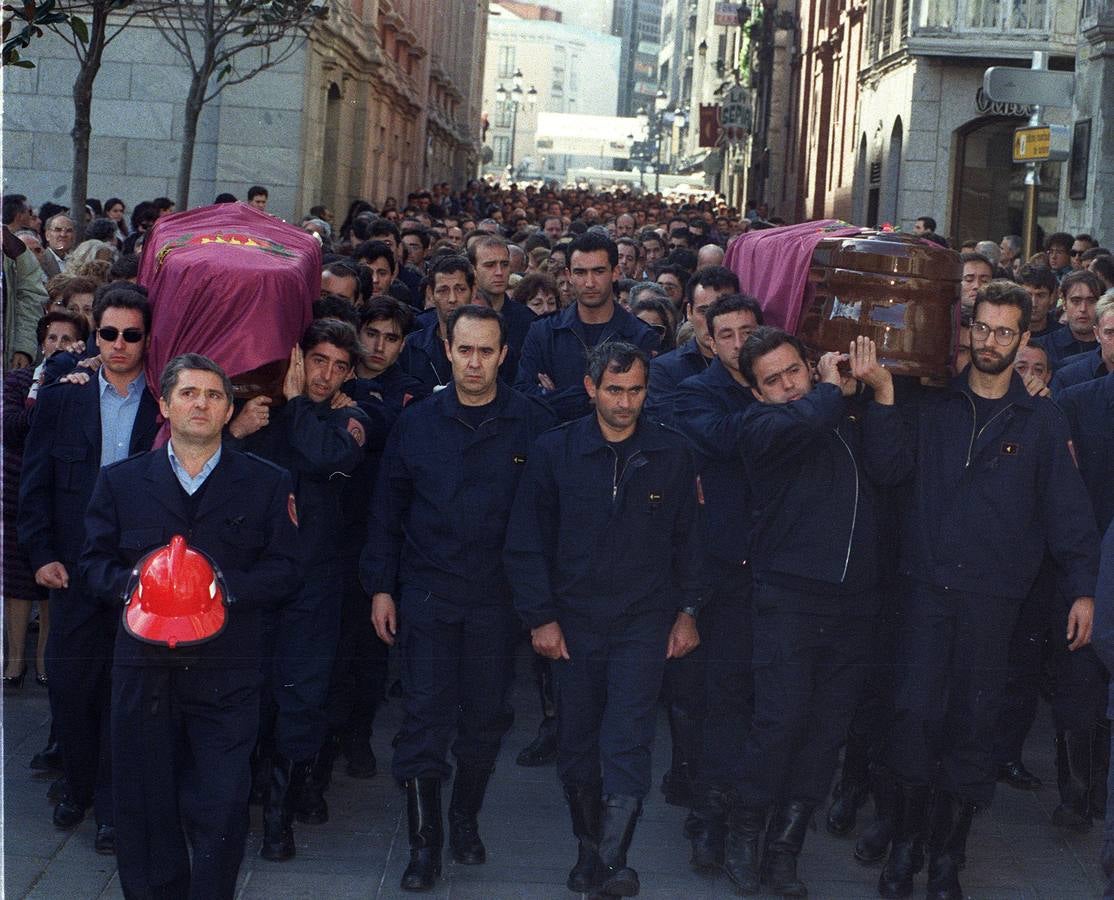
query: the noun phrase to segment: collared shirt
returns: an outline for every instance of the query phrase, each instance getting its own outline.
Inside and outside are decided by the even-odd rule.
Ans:
[[[129,383],[126,396],[121,396],[113,385],[106,380],[103,369],[98,374],[100,385],[100,413],[102,438],[101,449],[101,467],[128,458],[133,427],[143,393],[146,388],[145,375],[141,372],[133,381]]]
[[[185,468],[174,452],[172,441],[167,442],[167,451],[171,468],[185,492],[191,496],[201,487],[220,461],[222,450],[220,446],[203,466],[196,476],[189,475]]]

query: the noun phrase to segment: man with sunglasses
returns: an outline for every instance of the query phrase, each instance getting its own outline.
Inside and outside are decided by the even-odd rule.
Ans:
[[[51,591],[52,622],[46,657],[53,710],[62,748],[69,793],[54,808],[53,821],[58,828],[71,829],[82,821],[88,808],[94,806],[97,823],[95,846],[99,853],[113,853],[115,841],[108,731],[110,676],[117,614],[92,597],[78,576],[76,564],[85,538],[84,514],[100,467],[149,449],[156,432],[157,404],[148,389],[143,371],[150,330],[150,309],[146,298],[132,290],[111,289],[94,304],[93,317],[101,364],[97,374],[46,387],[40,392],[26,447],[20,489],[19,541],[28,551],[37,582]]]
[[[1028,343],[1032,302],[1026,290],[1009,281],[993,281],[976,294],[971,327],[971,362],[946,390],[913,397],[905,412],[910,424],[896,448],[903,456],[909,494],[904,513],[899,572],[907,587],[897,601],[895,715],[887,764],[897,777],[894,841],[878,887],[882,897],[908,897],[924,860],[924,841],[929,837],[928,896],[962,897],[958,877],[974,807],[991,801],[997,774],[993,756],[995,727],[1005,688],[1010,640],[1021,607],[1036,578],[1045,547],[1062,572],[1062,589],[1068,600],[1067,628],[1060,638],[1073,652],[1090,641],[1097,568],[1098,537],[1087,493],[1075,462],[1067,421],[1048,398],[1031,396],[1012,366],[1020,348]]]

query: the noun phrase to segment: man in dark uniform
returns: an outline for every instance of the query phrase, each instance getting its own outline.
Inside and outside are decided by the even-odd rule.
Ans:
[[[361,351],[353,326],[334,318],[313,321],[293,351],[282,389],[287,402],[272,413],[269,397],[254,397],[229,424],[229,445],[253,451],[288,470],[292,476],[302,532],[306,579],[292,600],[268,616],[264,624],[265,652],[269,653],[268,688],[277,711],[272,718],[266,709],[260,737],[266,747],[273,732],[274,745],[270,783],[264,810],[263,858],[282,861],[295,855],[291,821],[296,807],[300,822],[321,823],[328,819],[323,783],[314,778],[314,766],[328,732],[325,701],[339,638],[342,601],[339,566],[343,549],[341,495],[349,489],[347,482],[364,458],[371,423],[353,400],[339,393]]]
[[[388,442],[374,498],[367,542],[361,562],[361,579],[372,600],[372,622],[384,643],[401,645],[404,719],[395,751],[393,773],[407,788],[411,858],[400,884],[404,890],[428,890],[440,874],[442,837],[440,784],[451,772],[446,757],[454,731],[458,734],[451,748],[458,763],[448,813],[452,856],[458,864],[482,864],[487,854],[478,833],[477,818],[508,721],[505,705],[511,670],[511,654],[517,630],[500,556],[513,495],[535,438],[557,421],[541,403],[525,398],[498,381],[498,369],[507,353],[505,324],[499,314],[487,307],[466,304],[448,315],[447,342],[453,377],[448,389],[404,411]]]
[[[893,381],[878,363],[874,343],[860,336],[847,354],[827,353],[820,358],[815,388],[800,340],[776,328],[761,327],[751,335],[741,351],[740,368],[756,400],[743,415],[737,452],[745,469],[750,503],[750,562],[754,572],[753,627],[754,718],[743,747],[736,803],[731,811],[725,871],[742,893],[756,893],[760,882],[781,896],[803,896],[808,892],[795,871],[813,809],[827,797],[838,753],[870,659],[870,644],[878,608],[878,487],[893,483],[900,472],[888,452],[901,425],[893,404]],[[873,390],[873,398],[864,409],[851,408],[847,398],[855,393],[857,380]],[[760,871],[758,842],[772,804]],[[850,376],[840,374],[840,362],[849,362]]]
[[[569,890],[634,896],[639,890],[638,874],[627,866],[627,853],[651,778],[650,753],[655,714],[666,659],[685,655],[699,643],[695,617],[701,602],[703,575],[694,464],[684,438],[659,423],[640,420],[648,374],[648,358],[636,345],[610,340],[592,350],[582,388],[595,405],[595,412],[548,433],[536,443],[515,501],[504,558],[519,615],[530,630],[535,651],[555,662],[559,726],[558,769],[579,843],[578,860],[568,877]]]
[[[1065,275],[1060,282],[1060,290],[1067,319],[1066,327],[1047,334],[1035,342],[1045,349],[1054,373],[1058,371],[1070,358],[1094,350],[1096,346],[1096,336],[1094,330],[1096,305],[1104,290],[1104,286],[1098,277],[1090,271],[1082,270]]]
[[[591,410],[583,379],[585,356],[592,348],[609,341],[630,342],[648,354],[657,346],[658,337],[654,330],[618,305],[613,297],[613,283],[618,277],[618,250],[607,236],[588,232],[575,239],[569,247],[569,272],[576,303],[555,315],[544,317],[532,324],[524,342],[515,385],[521,392],[545,398],[563,421],[579,418]]]
[[[882,897],[907,897],[924,859],[924,835],[929,834],[929,895],[949,898],[962,896],[957,874],[964,857],[972,807],[992,799],[997,773],[993,757],[994,729],[1008,671],[1008,650],[1020,605],[1034,584],[1045,544],[1062,571],[1069,603],[1067,638],[1074,650],[1090,641],[1098,541],[1089,499],[1072,455],[1069,429],[1060,410],[1047,398],[1031,396],[1011,366],[1019,348],[1027,342],[1031,301],[1026,291],[1011,282],[993,281],[977,293],[971,330],[972,361],[945,391],[920,394],[904,413],[910,424],[901,438],[910,485],[904,513],[899,571],[907,587],[897,609],[895,714],[888,764],[898,780],[893,844],[878,887]]]
[[[96,849],[104,853],[113,853],[114,835],[109,732],[110,676],[117,617],[91,596],[76,569],[85,534],[84,514],[100,467],[150,448],[156,432],[157,403],[147,389],[143,369],[150,327],[150,309],[145,298],[131,290],[108,290],[94,306],[94,320],[101,363],[97,374],[74,373],[71,383],[56,384],[40,391],[26,447],[20,485],[19,542],[27,550],[37,582],[51,591],[52,620],[46,655],[50,688],[69,792],[54,808],[54,824],[61,828],[72,828],[81,822],[89,805],[94,805],[97,824]]]
[[[517,363],[527,332],[538,317],[524,304],[513,300],[507,294],[508,279],[510,272],[510,253],[508,243],[502,238],[493,235],[482,237],[470,242],[467,251],[469,261],[474,268],[476,302],[483,302],[502,315],[507,329],[507,342],[509,349],[508,369],[513,366],[514,370],[509,373],[512,381],[517,367]]]
[[[260,693],[260,611],[280,603],[302,572],[291,477],[279,467],[221,445],[222,429],[233,413],[231,382],[216,364],[201,355],[188,354],[171,359],[162,373],[160,409],[171,427],[168,446],[103,469],[86,516],[87,537],[81,560],[82,578],[115,618],[122,598],[128,603],[124,626],[117,631],[112,679],[112,744],[118,764],[113,785],[117,816],[117,852],[121,886],[127,897],[232,898],[248,829],[249,757],[257,736]],[[141,578],[139,595],[127,592],[133,565],[177,536],[215,562],[219,594],[192,615],[159,616],[154,595],[160,587],[170,587],[170,595],[189,600],[189,580],[170,570],[168,586]]]
[[[1057,370],[1050,385],[1054,398],[1066,388],[1089,380],[1101,378],[1114,371],[1114,300],[1105,297],[1096,305],[1094,330],[1097,340],[1097,346],[1093,352],[1085,353],[1069,359]]]
[[[433,264],[425,283],[426,302],[433,305],[435,312],[424,326],[408,335],[399,360],[402,371],[420,382],[426,394],[445,389],[453,376],[445,349],[448,317],[454,309],[470,303],[475,285],[474,269],[468,261],[456,255],[446,255]]]
[[[754,399],[739,369],[739,353],[749,335],[763,322],[759,301],[747,296],[727,293],[701,312],[715,358],[706,370],[683,381],[674,394],[675,425],[696,447],[704,515],[705,547],[710,592],[700,620],[702,642],[695,651],[672,665],[680,666],[692,659],[691,676],[675,698],[686,719],[697,723],[689,761],[695,819],[691,830],[693,866],[704,871],[722,866],[729,794],[741,774],[738,767],[739,753],[752,711],[751,656],[751,575],[748,560],[749,509],[744,475],[737,458],[742,414]]]

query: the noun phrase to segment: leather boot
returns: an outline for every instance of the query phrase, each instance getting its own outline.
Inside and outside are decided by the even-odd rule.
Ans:
[[[377,760],[370,743],[371,739],[371,729],[367,726],[354,729],[342,739],[341,745],[347,761],[345,772],[351,777],[361,779],[367,779],[375,776],[377,772]]]
[[[642,809],[642,800],[628,795],[611,794],[602,798],[600,823],[599,854],[601,865],[601,880],[595,889],[604,894],[623,897],[637,896],[640,888],[637,872],[627,865],[627,856],[637,821]]]
[[[724,871],[740,894],[747,895],[757,894],[760,886],[759,863],[759,840],[766,825],[767,811],[766,806],[746,806],[733,797],[728,814],[728,830],[725,846]]]
[[[727,815],[729,803],[729,793],[721,787],[712,786],[705,789],[698,798],[698,802],[693,812],[698,820],[698,825],[692,838],[692,849],[691,864],[696,870],[708,872],[720,869],[724,865],[725,844],[727,828]]]
[[[52,722],[47,744],[44,748],[33,756],[29,764],[31,769],[41,773],[48,773],[54,771],[61,771],[63,767],[63,762],[61,746],[56,737],[53,720]]]
[[[762,862],[763,881],[772,893],[785,897],[807,897],[807,886],[797,877],[797,860],[802,848],[814,807],[808,802],[796,800],[776,809],[767,830],[765,853]]]
[[[535,661],[535,676],[543,716],[536,738],[517,755],[515,764],[526,767],[538,767],[555,764],[557,756],[557,714],[552,670],[549,661],[538,657]]]
[[[974,808],[973,804],[944,791],[938,791],[933,801],[932,820],[929,842],[929,862],[926,900],[963,900],[964,894],[958,880],[958,873],[965,858],[966,841]]]
[[[863,831],[856,843],[854,854],[856,860],[865,865],[876,865],[885,860],[893,836],[897,803],[896,794],[896,782],[889,770],[881,766],[875,766],[871,773],[871,792],[874,802],[875,818]]]
[[[692,766],[689,762],[695,762],[697,751],[701,741],[701,722],[688,715],[678,704],[671,704],[668,708],[668,716],[671,740],[671,767],[662,777],[661,789],[667,803],[676,806],[690,808],[694,805],[694,794],[692,784]]]
[[[486,861],[486,851],[478,833],[477,817],[482,805],[488,782],[492,772],[492,768],[469,766],[458,762],[448,813],[449,829],[449,844],[455,862],[465,865],[477,865]]]
[[[294,792],[296,787],[295,765],[277,752],[273,755],[267,794],[263,808],[263,839],[260,852],[262,858],[272,861],[282,861],[295,857],[295,847],[292,829]]]
[[[852,732],[848,735],[840,778],[833,791],[833,800],[826,819],[826,827],[829,833],[838,836],[844,836],[850,833],[855,827],[858,811],[865,801],[869,791],[869,766],[867,742],[865,737]]]
[[[1081,832],[1088,831],[1092,825],[1091,795],[1094,784],[1096,766],[1093,752],[1094,742],[1093,727],[1092,729],[1057,732],[1056,739],[1058,785],[1061,801],[1052,814],[1052,823],[1058,826]]]
[[[1111,727],[1109,720],[1103,719],[1093,728],[1092,755],[1094,774],[1090,797],[1092,813],[1095,818],[1104,820],[1106,814],[1107,786],[1110,758]]]
[[[339,736],[330,734],[316,755],[309,761],[298,792],[295,798],[295,815],[298,822],[309,824],[325,824],[329,819],[328,805],[324,794],[330,783],[335,758],[339,748]]]
[[[599,855],[599,837],[601,794],[601,787],[598,783],[586,785],[565,784],[564,791],[571,815],[573,835],[578,839],[578,858],[567,878],[567,888],[574,893],[588,893],[598,879],[601,866]]]
[[[410,861],[402,876],[400,887],[408,891],[423,891],[432,888],[441,873],[441,851],[443,843],[443,829],[441,812],[440,779],[436,777],[422,777],[406,781],[410,851]]]
[[[913,894],[913,877],[924,867],[924,836],[927,826],[928,805],[930,790],[928,786],[912,785],[897,781],[895,793],[894,834],[889,855],[880,875],[878,889],[880,896],[887,898],[904,898]]]

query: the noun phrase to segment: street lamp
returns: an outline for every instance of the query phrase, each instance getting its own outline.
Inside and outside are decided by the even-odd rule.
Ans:
[[[528,91],[523,91],[524,76],[520,69],[516,69],[512,77],[512,88],[509,92],[504,84],[500,84],[496,91],[497,101],[503,109],[509,108],[512,113],[512,118],[509,163],[510,177],[514,179],[514,162],[518,111],[524,104],[528,111],[532,111],[537,104],[538,92],[532,84]]]
[[[655,181],[654,194],[660,193],[661,147],[663,117],[668,103],[668,97],[664,89],[659,89],[654,99],[654,111],[653,128],[656,147],[656,160],[654,168]]]

